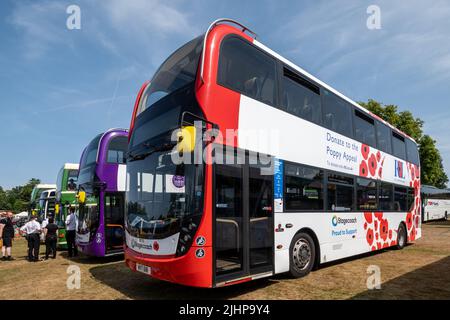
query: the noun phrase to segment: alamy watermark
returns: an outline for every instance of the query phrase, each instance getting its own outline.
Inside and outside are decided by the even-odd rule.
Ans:
[[[70,5],[66,8],[66,13],[69,15],[66,20],[66,25],[67,29],[72,30],[80,30],[81,28],[81,10],[79,6],[77,5],[72,5],[74,4]]]
[[[68,275],[66,282],[67,289],[72,290],[81,288],[81,270],[79,266],[75,265],[71,265],[67,268],[66,272]]]
[[[367,279],[366,284],[368,289],[371,290],[377,289],[377,290],[381,289],[381,270],[379,266],[375,265],[369,265],[366,272],[369,275]]]
[[[381,10],[379,6],[375,5],[372,5],[368,6],[366,11],[369,16],[366,21],[366,25],[369,30],[377,30],[381,29]]]

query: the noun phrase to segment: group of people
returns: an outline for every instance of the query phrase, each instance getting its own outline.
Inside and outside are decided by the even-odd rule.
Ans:
[[[45,260],[56,258],[56,251],[58,232],[58,227],[54,220],[54,216],[49,215],[48,219],[44,220],[41,225],[37,220],[35,216],[31,216],[30,220],[23,226],[20,230],[27,240],[28,244],[28,262],[38,262],[41,240],[41,234],[44,234],[46,248],[45,255]],[[11,255],[12,243],[14,236],[14,227],[12,221],[12,214],[8,214],[8,215],[2,229],[2,238],[3,242],[2,249],[2,260],[7,261],[14,260]],[[78,251],[75,243],[76,233],[76,222],[75,209],[70,207],[66,222],[66,238],[68,249],[68,257],[78,256]]]

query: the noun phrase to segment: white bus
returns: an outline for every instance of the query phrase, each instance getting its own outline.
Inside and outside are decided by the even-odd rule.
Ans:
[[[448,216],[450,212],[450,190],[446,189],[439,189],[433,186],[423,185],[421,189],[422,197],[422,221],[425,222],[434,220],[438,220],[442,219],[447,220]]]
[[[125,228],[126,232],[125,260],[130,269],[164,280],[197,287],[220,287],[286,272],[295,277],[304,276],[319,264],[389,247],[401,248],[421,236],[420,201],[420,161],[415,141],[339,92],[256,40],[245,26],[228,19],[221,19],[213,23],[205,34],[187,43],[166,60],[149,83],[145,83],[138,95],[131,123],[127,171]],[[197,130],[199,137],[214,127],[218,138],[186,144],[192,147],[199,146],[207,157],[218,159],[225,154],[226,162],[205,162],[201,164],[179,164],[170,161],[176,150],[170,148],[172,133],[177,128],[184,132]],[[256,153],[271,158],[270,164],[252,163],[251,158]],[[261,142],[247,137],[254,132],[269,133]],[[265,141],[278,136],[273,149]],[[202,127],[194,127],[194,120],[202,122]],[[178,141],[190,141],[187,134]],[[191,148],[182,153],[195,154]],[[237,134],[228,139],[229,131]]]

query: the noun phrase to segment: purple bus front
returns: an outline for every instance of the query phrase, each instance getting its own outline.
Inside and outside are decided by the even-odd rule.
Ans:
[[[123,230],[126,174],[126,155],[128,143],[128,132],[124,129],[110,129],[104,133],[97,135],[84,150],[80,162],[78,185],[79,191],[83,191],[87,194],[85,202],[79,204],[76,243],[80,251],[87,255],[101,257],[123,253],[123,246],[124,234]]]

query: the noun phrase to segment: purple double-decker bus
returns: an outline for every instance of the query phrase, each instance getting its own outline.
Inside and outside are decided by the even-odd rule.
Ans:
[[[85,201],[79,204],[76,243],[79,250],[87,255],[101,257],[123,253],[123,245],[124,235],[123,231],[124,211],[124,201],[126,177],[126,155],[128,144],[128,131],[124,129],[110,129],[94,138],[84,150],[80,162],[78,181],[78,191],[85,191]]]

